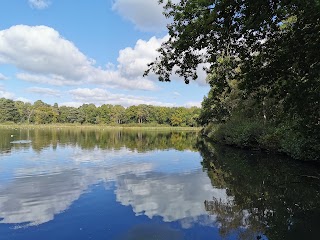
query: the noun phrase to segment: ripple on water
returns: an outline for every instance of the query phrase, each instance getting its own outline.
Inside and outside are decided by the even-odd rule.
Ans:
[[[16,144],[28,144],[32,142],[31,140],[15,140],[17,141],[12,141],[9,143]]]

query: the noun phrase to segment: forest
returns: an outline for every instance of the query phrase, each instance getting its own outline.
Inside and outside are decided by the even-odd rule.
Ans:
[[[115,105],[105,104],[98,107],[93,104],[84,104],[76,109],[75,107],[59,106],[56,102],[53,106],[40,100],[35,101],[33,104],[20,101],[14,101],[10,99],[0,98],[0,123],[36,124],[54,124],[58,123],[79,124],[97,124],[120,125],[126,124],[137,125],[153,125],[182,126],[194,127],[198,126],[198,118],[200,114],[200,108],[194,107],[189,108],[181,107],[165,107],[146,105],[142,104],[137,106],[131,106],[126,108],[120,105]]]
[[[145,75],[152,73],[158,75],[160,81],[171,81],[172,76],[180,76],[187,83],[198,79],[198,70],[202,68],[208,73],[207,81],[211,88],[208,96],[203,99],[199,122],[205,126],[203,133],[213,141],[238,147],[278,152],[284,153],[296,159],[320,161],[320,0],[259,0],[255,1],[247,0],[228,1],[224,0],[191,0],[175,2],[174,1],[160,1],[164,6],[164,15],[172,21],[168,26],[169,38],[159,49],[159,57],[150,63]]]

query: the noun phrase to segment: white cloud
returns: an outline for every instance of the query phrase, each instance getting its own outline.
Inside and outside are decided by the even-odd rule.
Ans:
[[[59,91],[52,89],[48,88],[34,87],[30,87],[32,88],[28,88],[27,91],[33,93],[42,95],[47,96],[54,96],[59,97],[61,95]]]
[[[200,108],[201,106],[201,102],[200,101],[198,102],[188,102],[184,105],[187,107],[195,107],[193,106],[198,107]]]
[[[15,95],[14,94],[0,89],[0,94],[1,98],[12,99],[14,99]]]
[[[209,67],[210,64],[206,63],[205,64],[201,64],[197,67],[197,71],[198,79],[196,81],[197,84],[201,86],[208,86],[208,84],[206,80],[207,76],[207,72],[204,70],[202,69],[208,67]]]
[[[161,45],[164,41],[168,40],[168,35],[164,36],[166,37],[160,38],[152,37],[147,41],[139,39],[134,47],[135,48],[128,47],[124,49],[119,51],[119,56],[117,60],[119,64],[118,69],[121,75],[122,76],[131,79],[133,79],[143,75],[144,72],[147,68],[148,63],[154,61],[159,54],[157,50]],[[152,79],[152,74],[150,76]],[[156,80],[155,78],[152,80]]]
[[[62,106],[73,107],[77,108],[81,106],[82,105],[84,104],[80,102],[63,102],[58,105]]]
[[[131,89],[156,90],[155,84],[150,80],[142,77],[143,71],[141,75],[134,78],[127,78],[119,72],[120,66],[119,69],[112,70],[108,68],[104,69],[94,66],[95,61],[86,56],[71,42],[65,39],[55,30],[46,26],[35,26],[17,25],[5,30],[0,31],[0,64],[12,64],[25,73],[18,73],[17,78],[27,81],[56,85],[73,85],[89,83],[121,88]]]
[[[15,95],[13,93],[9,92],[6,91],[3,85],[0,85],[0,98],[13,99],[15,98]]]
[[[19,97],[14,100],[16,101],[21,101],[27,103],[32,103],[33,101],[29,99],[23,97]]]
[[[71,85],[69,86],[80,85],[83,83],[81,81],[73,80],[69,80],[62,76],[51,74],[46,75],[42,74],[38,74],[22,73],[17,73],[16,76],[18,79],[30,82],[37,83],[53,85],[58,86]]]
[[[133,105],[146,104],[158,106],[172,106],[174,104],[157,101],[153,98],[144,97],[142,96],[138,96],[119,94],[114,94],[102,89],[97,88],[93,89],[85,88],[77,88],[79,89],[70,90],[69,92],[73,97],[73,99],[79,102],[84,103],[94,103],[95,105],[110,104],[116,105],[117,104],[127,107]],[[73,102],[67,106],[78,106],[77,102]],[[63,105],[67,105],[66,103]]]
[[[10,79],[1,73],[0,74],[0,80],[7,80]]]
[[[166,25],[168,22],[162,13],[164,8],[158,4],[158,0],[115,0],[112,9],[118,13],[118,14],[132,22],[139,30],[146,31],[162,31],[166,29]]]
[[[6,90],[3,85],[0,85],[0,98],[13,99],[11,100],[20,101],[27,102],[31,103],[32,101],[26,98],[20,97],[16,97],[15,94],[7,91]]]
[[[49,7],[49,6],[51,2],[47,0],[28,0],[29,4],[32,8],[40,9],[44,9],[48,7]]]
[[[73,43],[62,38],[56,30],[45,26],[35,26],[17,25],[5,30],[0,31],[0,63],[10,63],[15,65],[20,69],[39,74],[47,74],[49,73],[73,79],[80,78],[92,67],[92,61],[89,59],[75,47]]]
[[[133,48],[128,47],[119,51],[119,56],[117,60],[119,64],[118,66],[118,71],[121,75],[123,77],[127,79],[135,79],[141,77],[144,73],[147,68],[147,65],[155,60],[159,56],[159,52],[157,51],[161,46],[161,44],[169,39],[169,35],[168,34],[162,38],[151,37],[148,41],[142,40],[138,40]],[[207,64],[200,64],[197,69],[198,79],[194,82],[201,86],[207,86],[206,78],[207,74],[202,68],[210,66]],[[158,81],[158,77],[154,73],[150,72],[148,78],[154,81]],[[182,81],[181,77],[173,74],[171,78],[174,81]],[[177,68],[173,69],[176,70]]]

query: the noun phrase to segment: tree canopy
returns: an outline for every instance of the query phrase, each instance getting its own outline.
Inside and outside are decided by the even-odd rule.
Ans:
[[[34,104],[26,103],[19,101],[15,101],[8,99],[0,98],[0,123],[13,122],[17,123],[38,124],[67,123],[84,124],[106,124],[110,125],[127,124],[137,125],[138,124],[177,126],[184,126],[194,127],[198,126],[198,118],[200,114],[200,108],[196,107],[187,108],[183,107],[173,107],[155,106],[143,104],[132,106],[126,108],[120,105],[103,104],[102,106],[96,106],[93,104],[84,104],[78,108],[74,107],[60,106],[56,103],[52,106],[40,100],[35,101]]]
[[[152,72],[158,75],[160,81],[169,81],[173,74],[182,77],[186,83],[197,79],[199,66],[204,66],[208,74],[207,80],[211,87],[210,93],[203,101],[203,108],[200,119],[203,124],[207,124],[211,122],[224,122],[242,112],[242,116],[248,118],[249,108],[265,122],[282,123],[287,122],[295,130],[315,142],[320,139],[319,135],[320,129],[320,0],[182,0],[178,2],[160,0],[164,5],[164,15],[172,20],[168,26],[169,38],[158,51],[161,55],[150,64],[145,74]]]
[[[320,41],[320,0],[259,0],[255,1],[245,0],[184,0],[177,3],[160,0],[161,3],[165,2],[164,13],[167,17],[173,20],[168,26],[170,38],[159,48],[160,56],[150,64],[146,74],[152,71],[159,75],[160,81],[170,81],[170,75],[174,73],[184,78],[186,83],[197,78],[197,69],[200,64],[206,64],[208,73],[214,74],[210,80],[210,84],[222,90],[228,86],[227,81],[235,78],[241,81],[240,87],[245,90],[247,94],[254,93],[258,100],[269,94],[285,101],[289,108],[295,113],[305,114],[305,103],[315,111],[319,109],[319,101],[320,51],[319,47]]]

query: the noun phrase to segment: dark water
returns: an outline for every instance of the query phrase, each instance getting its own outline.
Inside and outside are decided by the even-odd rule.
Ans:
[[[219,147],[198,139],[196,132],[155,132],[66,129],[40,130],[0,129],[0,240],[24,239],[28,240],[99,239],[131,240],[158,239],[320,239],[317,233],[320,226],[320,173],[319,166],[301,163],[275,156]]]

